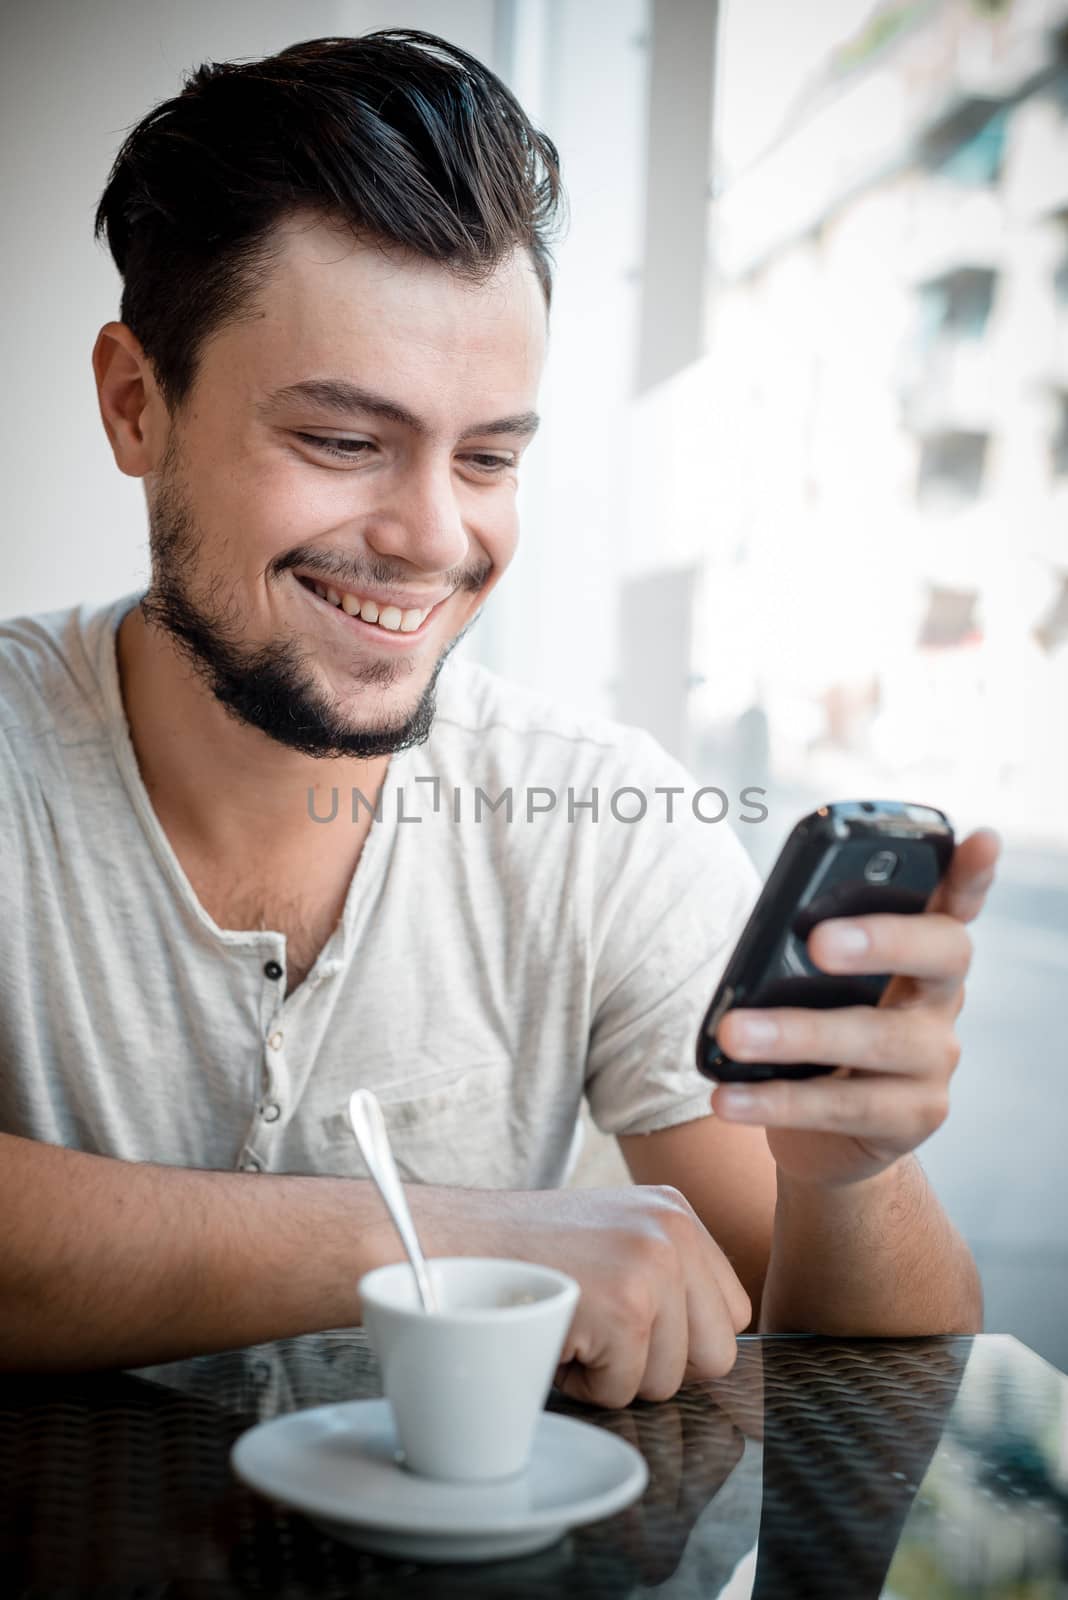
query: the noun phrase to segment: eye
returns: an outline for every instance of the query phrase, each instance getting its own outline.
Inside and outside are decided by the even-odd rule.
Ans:
[[[370,441],[331,438],[298,431],[296,437],[322,451],[339,459],[356,460],[364,453],[374,448]],[[478,453],[466,458],[484,475],[495,476],[517,466],[518,458],[515,454],[501,455]]]
[[[297,436],[303,441],[339,458],[353,460],[364,451],[373,448],[369,442],[361,440],[327,438],[298,431]]]

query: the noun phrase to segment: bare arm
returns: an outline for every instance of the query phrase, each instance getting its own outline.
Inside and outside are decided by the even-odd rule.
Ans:
[[[364,1271],[400,1253],[370,1183],[361,1180],[206,1171],[119,1161],[0,1133],[0,1369],[80,1369],[142,1365],[360,1322],[356,1281]]]
[[[367,1180],[204,1171],[116,1160],[0,1134],[0,1370],[70,1370],[142,1366],[361,1322],[357,1282],[365,1270],[402,1257],[400,1242]],[[575,1397],[613,1406],[674,1393],[684,1376],[709,1377],[728,1371],[736,1356],[736,1331],[750,1320],[751,1305],[726,1258],[677,1191],[628,1185],[620,1189],[561,1191],[480,1190],[408,1185],[407,1196],[428,1255],[509,1255],[560,1267],[579,1279],[582,1296],[561,1355],[561,1382]]]
[[[829,1335],[890,1337],[983,1331],[983,1290],[973,1256],[942,1208],[914,1154],[908,1154],[879,1176],[835,1189],[800,1184],[780,1175],[773,1242],[759,1327],[761,1332],[812,1331]]]

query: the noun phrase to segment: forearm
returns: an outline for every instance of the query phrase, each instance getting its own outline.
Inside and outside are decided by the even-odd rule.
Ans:
[[[356,1323],[362,1318],[355,1284],[365,1270],[401,1255],[400,1245],[369,1182],[342,1178],[215,1172],[119,1161],[0,1134],[0,1370],[75,1369],[139,1366]]]
[[[761,1302],[760,1332],[811,1332],[839,1336],[899,1336],[981,1332],[983,1312],[981,1283],[972,1255],[942,1209],[916,1158],[908,1155],[877,1178],[835,1189],[797,1184],[779,1174],[772,1248]]]

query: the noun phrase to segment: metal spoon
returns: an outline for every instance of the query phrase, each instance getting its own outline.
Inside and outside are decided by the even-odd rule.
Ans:
[[[360,1089],[351,1094],[349,1104],[349,1115],[355,1137],[369,1172],[385,1204],[404,1246],[413,1270],[423,1310],[429,1313],[438,1309],[425,1258],[422,1251],[392,1153],[380,1105],[372,1090]]]

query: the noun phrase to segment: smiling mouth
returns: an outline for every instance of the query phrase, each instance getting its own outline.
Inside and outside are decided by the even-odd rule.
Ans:
[[[328,586],[302,574],[295,574],[297,581],[309,596],[317,605],[334,614],[341,624],[381,644],[394,646],[418,641],[428,632],[433,618],[449,596],[425,611],[416,608],[406,611],[391,605],[380,610],[373,602],[361,602],[359,613],[329,599],[327,593],[319,594],[319,589],[328,590]],[[362,613],[366,608],[371,613],[365,617]],[[421,616],[415,627],[410,624]],[[355,597],[345,596],[351,602]]]

